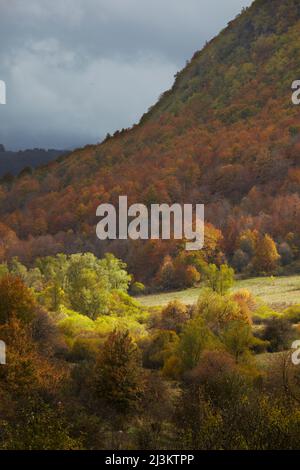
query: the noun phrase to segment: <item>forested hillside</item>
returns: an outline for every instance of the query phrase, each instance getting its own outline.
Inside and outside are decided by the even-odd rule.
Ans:
[[[151,242],[140,244],[114,242],[113,246],[100,243],[95,234],[96,218],[96,207],[103,202],[117,203],[119,195],[128,195],[129,203],[181,202],[206,204],[207,238],[205,258],[219,263],[227,261],[238,271],[258,274],[280,270],[296,272],[300,270],[299,258],[300,254],[300,131],[299,108],[293,105],[291,99],[291,83],[300,76],[300,3],[296,0],[256,0],[253,5],[228,25],[226,29],[192,58],[183,71],[177,75],[173,88],[164,94],[156,105],[131,129],[118,132],[112,137],[108,136],[102,144],[77,150],[67,157],[51,163],[44,168],[14,180],[3,180],[0,189],[1,211],[1,258],[5,259],[17,255],[27,264],[37,257],[60,252],[91,251],[98,255],[110,250],[126,261],[137,280],[152,283],[164,267],[167,255],[171,255],[171,262],[182,264],[182,259],[177,261],[181,249],[173,243]],[[263,254],[267,252],[272,252],[271,259]],[[150,255],[152,263],[146,263]]]
[[[300,77],[300,5],[298,0],[258,0],[195,56],[177,77],[174,85],[142,119],[139,125],[107,137],[102,144],[78,150],[32,172],[24,171],[18,178],[2,177],[0,190],[0,450],[141,450],[241,450],[283,450],[300,449],[300,407],[299,338],[300,328],[299,275],[276,279],[275,274],[300,271],[300,130],[299,109],[291,103],[291,83]],[[128,195],[130,203],[206,203],[206,241],[204,250],[187,252],[183,242],[165,241],[101,243],[96,237],[96,207],[103,202],[118,203],[119,195]],[[243,276],[257,274],[264,277],[236,281],[234,268]],[[148,290],[156,291],[152,297],[137,299]],[[185,291],[160,293],[177,288]]]

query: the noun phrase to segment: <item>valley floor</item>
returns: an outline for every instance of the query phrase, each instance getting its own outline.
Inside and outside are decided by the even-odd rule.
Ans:
[[[264,278],[255,278],[244,280],[240,280],[236,282],[233,291],[243,289],[247,289],[264,302],[278,309],[287,307],[292,304],[300,304],[300,276],[292,276],[288,277],[284,277],[272,278],[268,277]],[[186,304],[192,304],[196,302],[204,287],[198,287],[180,291],[156,294],[141,297],[139,300],[144,306],[152,307],[153,306],[162,306],[167,304],[173,300],[179,300]]]

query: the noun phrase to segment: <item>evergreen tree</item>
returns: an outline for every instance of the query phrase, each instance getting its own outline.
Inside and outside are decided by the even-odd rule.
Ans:
[[[143,392],[144,384],[139,352],[128,332],[121,332],[115,331],[110,334],[101,351],[97,359],[94,372],[94,389],[96,397],[115,411],[126,414],[136,409],[138,405]]]

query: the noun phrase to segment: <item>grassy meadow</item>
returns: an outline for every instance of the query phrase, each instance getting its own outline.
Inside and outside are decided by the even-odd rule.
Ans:
[[[255,278],[244,280],[240,280],[236,281],[233,291],[243,289],[247,289],[252,292],[254,296],[275,308],[279,309],[288,307],[290,305],[300,303],[300,276],[292,276],[288,277],[284,277],[272,278],[268,277],[264,278]],[[175,292],[165,293],[161,293],[140,297],[139,300],[143,305],[148,307],[157,306],[162,306],[166,305],[173,300],[179,300],[186,304],[194,304],[205,287],[199,287]]]

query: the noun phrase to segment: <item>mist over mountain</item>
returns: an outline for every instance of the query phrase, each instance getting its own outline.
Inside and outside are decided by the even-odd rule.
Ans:
[[[4,149],[6,148],[0,143],[0,177],[4,176],[5,174],[9,173],[13,175],[18,175],[21,171],[25,169],[36,168],[40,166],[44,165],[55,159],[61,155],[66,152],[61,150],[47,149],[49,150],[41,149],[30,149],[22,151],[15,152]]]

